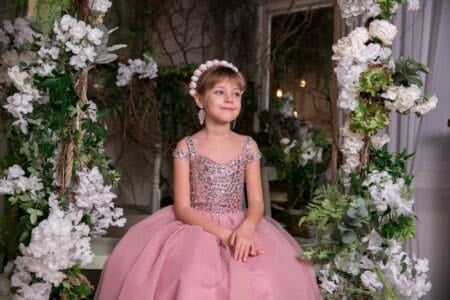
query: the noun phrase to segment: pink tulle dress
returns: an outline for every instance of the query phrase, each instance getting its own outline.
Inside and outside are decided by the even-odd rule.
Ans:
[[[264,254],[248,258],[246,262],[239,262],[233,258],[231,250],[215,236],[205,231],[199,226],[186,224],[176,219],[173,206],[164,208],[132,227],[117,245],[105,264],[95,298],[102,300],[124,299],[129,300],[141,300],[145,299],[168,300],[296,300],[321,299],[313,268],[310,264],[296,258],[301,249],[294,239],[277,223],[271,218],[263,217],[258,225],[254,236],[257,244],[264,250]],[[190,152],[175,150],[173,156],[180,159],[190,160],[190,172],[191,206],[209,219],[232,230],[238,227],[244,219],[246,214],[242,207],[246,163],[261,158],[261,153],[250,153],[250,143],[255,142],[249,137],[245,137],[243,154],[232,160],[222,164],[198,154],[191,138],[185,137]]]

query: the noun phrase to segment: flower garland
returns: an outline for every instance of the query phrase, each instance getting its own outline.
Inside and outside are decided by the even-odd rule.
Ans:
[[[237,73],[238,72],[239,72],[237,67],[236,67],[232,64],[231,63],[224,60],[220,61],[216,59],[214,60],[207,61],[199,66],[194,72],[189,85],[190,90],[189,91],[190,95],[194,97],[196,93],[197,83],[198,80],[203,73],[204,72],[208,69],[215,66],[222,66],[227,67],[231,69]]]
[[[113,186],[118,183],[117,173],[108,167],[108,161],[104,155],[103,142],[106,129],[97,119],[97,107],[93,101],[80,101],[76,89],[82,74],[97,63],[108,63],[118,56],[109,52],[123,46],[106,47],[107,35],[104,26],[88,24],[69,15],[64,15],[60,20],[55,21],[52,36],[44,37],[24,28],[25,21],[6,22],[0,33],[0,42],[8,47],[2,56],[2,66],[6,61],[8,77],[1,81],[2,90],[14,90],[3,106],[12,118],[9,139],[19,147],[17,152],[8,153],[6,161],[19,161],[24,165],[15,164],[8,168],[0,182],[0,193],[8,195],[8,207],[19,214],[18,233],[19,255],[4,268],[5,273],[0,279],[3,287],[7,283],[17,299],[48,299],[55,293],[69,297],[82,298],[90,294],[89,285],[80,273],[80,268],[93,260],[93,254],[90,244],[91,237],[103,235],[109,226],[124,226],[123,210],[115,207],[112,201],[116,196],[111,190],[112,186],[105,183],[104,175]],[[111,1],[89,0],[94,20],[105,13],[111,5]],[[65,172],[73,172],[74,176],[67,189],[61,189],[62,176],[61,169],[63,163]],[[73,162],[68,167],[66,159],[67,149],[63,142],[72,141]],[[30,51],[26,52],[21,49],[26,41],[31,43]],[[12,36],[15,27],[23,35]]]
[[[306,250],[301,256],[320,263],[319,278],[321,288],[325,298],[330,299],[353,296],[377,299],[419,299],[431,289],[431,283],[427,281],[428,263],[427,259],[410,258],[401,246],[406,239],[415,236],[414,222],[412,176],[406,172],[407,160],[412,156],[405,152],[391,153],[387,151],[388,135],[378,133],[390,124],[389,113],[407,114],[414,113],[419,117],[436,107],[437,97],[424,95],[421,91],[422,82],[418,72],[429,73],[429,68],[409,58],[400,58],[396,63],[390,49],[398,29],[388,21],[402,3],[407,3],[410,10],[418,9],[418,0],[339,0],[343,18],[347,19],[360,16],[369,21],[367,27],[358,27],[337,42],[333,47],[336,74],[340,90],[337,104],[348,113],[348,118],[341,131],[343,139],[341,150],[343,155],[342,178],[346,192],[342,193],[337,187],[323,187],[315,191],[315,197],[308,207],[308,215],[301,220],[317,229],[317,245]]]

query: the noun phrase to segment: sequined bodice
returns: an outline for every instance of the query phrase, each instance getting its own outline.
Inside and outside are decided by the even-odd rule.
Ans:
[[[185,138],[189,149],[189,153],[176,149],[172,155],[177,158],[190,160],[190,176],[191,206],[198,210],[213,213],[225,213],[238,212],[242,209],[246,164],[250,161],[258,159],[262,156],[259,152],[254,153],[250,153],[249,148],[252,139],[247,136],[244,139],[243,153],[238,157],[224,163],[219,163],[199,154],[190,136]]]

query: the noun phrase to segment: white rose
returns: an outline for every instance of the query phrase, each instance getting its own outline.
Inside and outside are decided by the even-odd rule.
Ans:
[[[360,44],[365,44],[369,39],[370,38],[368,30],[364,27],[359,27],[355,29],[348,35],[354,41]]]
[[[386,45],[391,45],[397,33],[397,29],[396,26],[387,21],[383,20],[375,20],[370,23],[369,28],[369,33],[372,38],[376,38],[380,40]]]
[[[421,92],[420,88],[416,85],[411,85],[410,87],[406,88],[401,88],[398,95],[395,105],[398,111],[402,113],[403,113],[411,109],[414,105],[416,101],[420,98]]]

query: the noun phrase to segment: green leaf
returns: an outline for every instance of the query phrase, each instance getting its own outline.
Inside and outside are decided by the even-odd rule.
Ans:
[[[347,230],[342,233],[342,242],[345,244],[350,244],[356,241],[357,240],[357,236],[356,235],[353,231]]]

